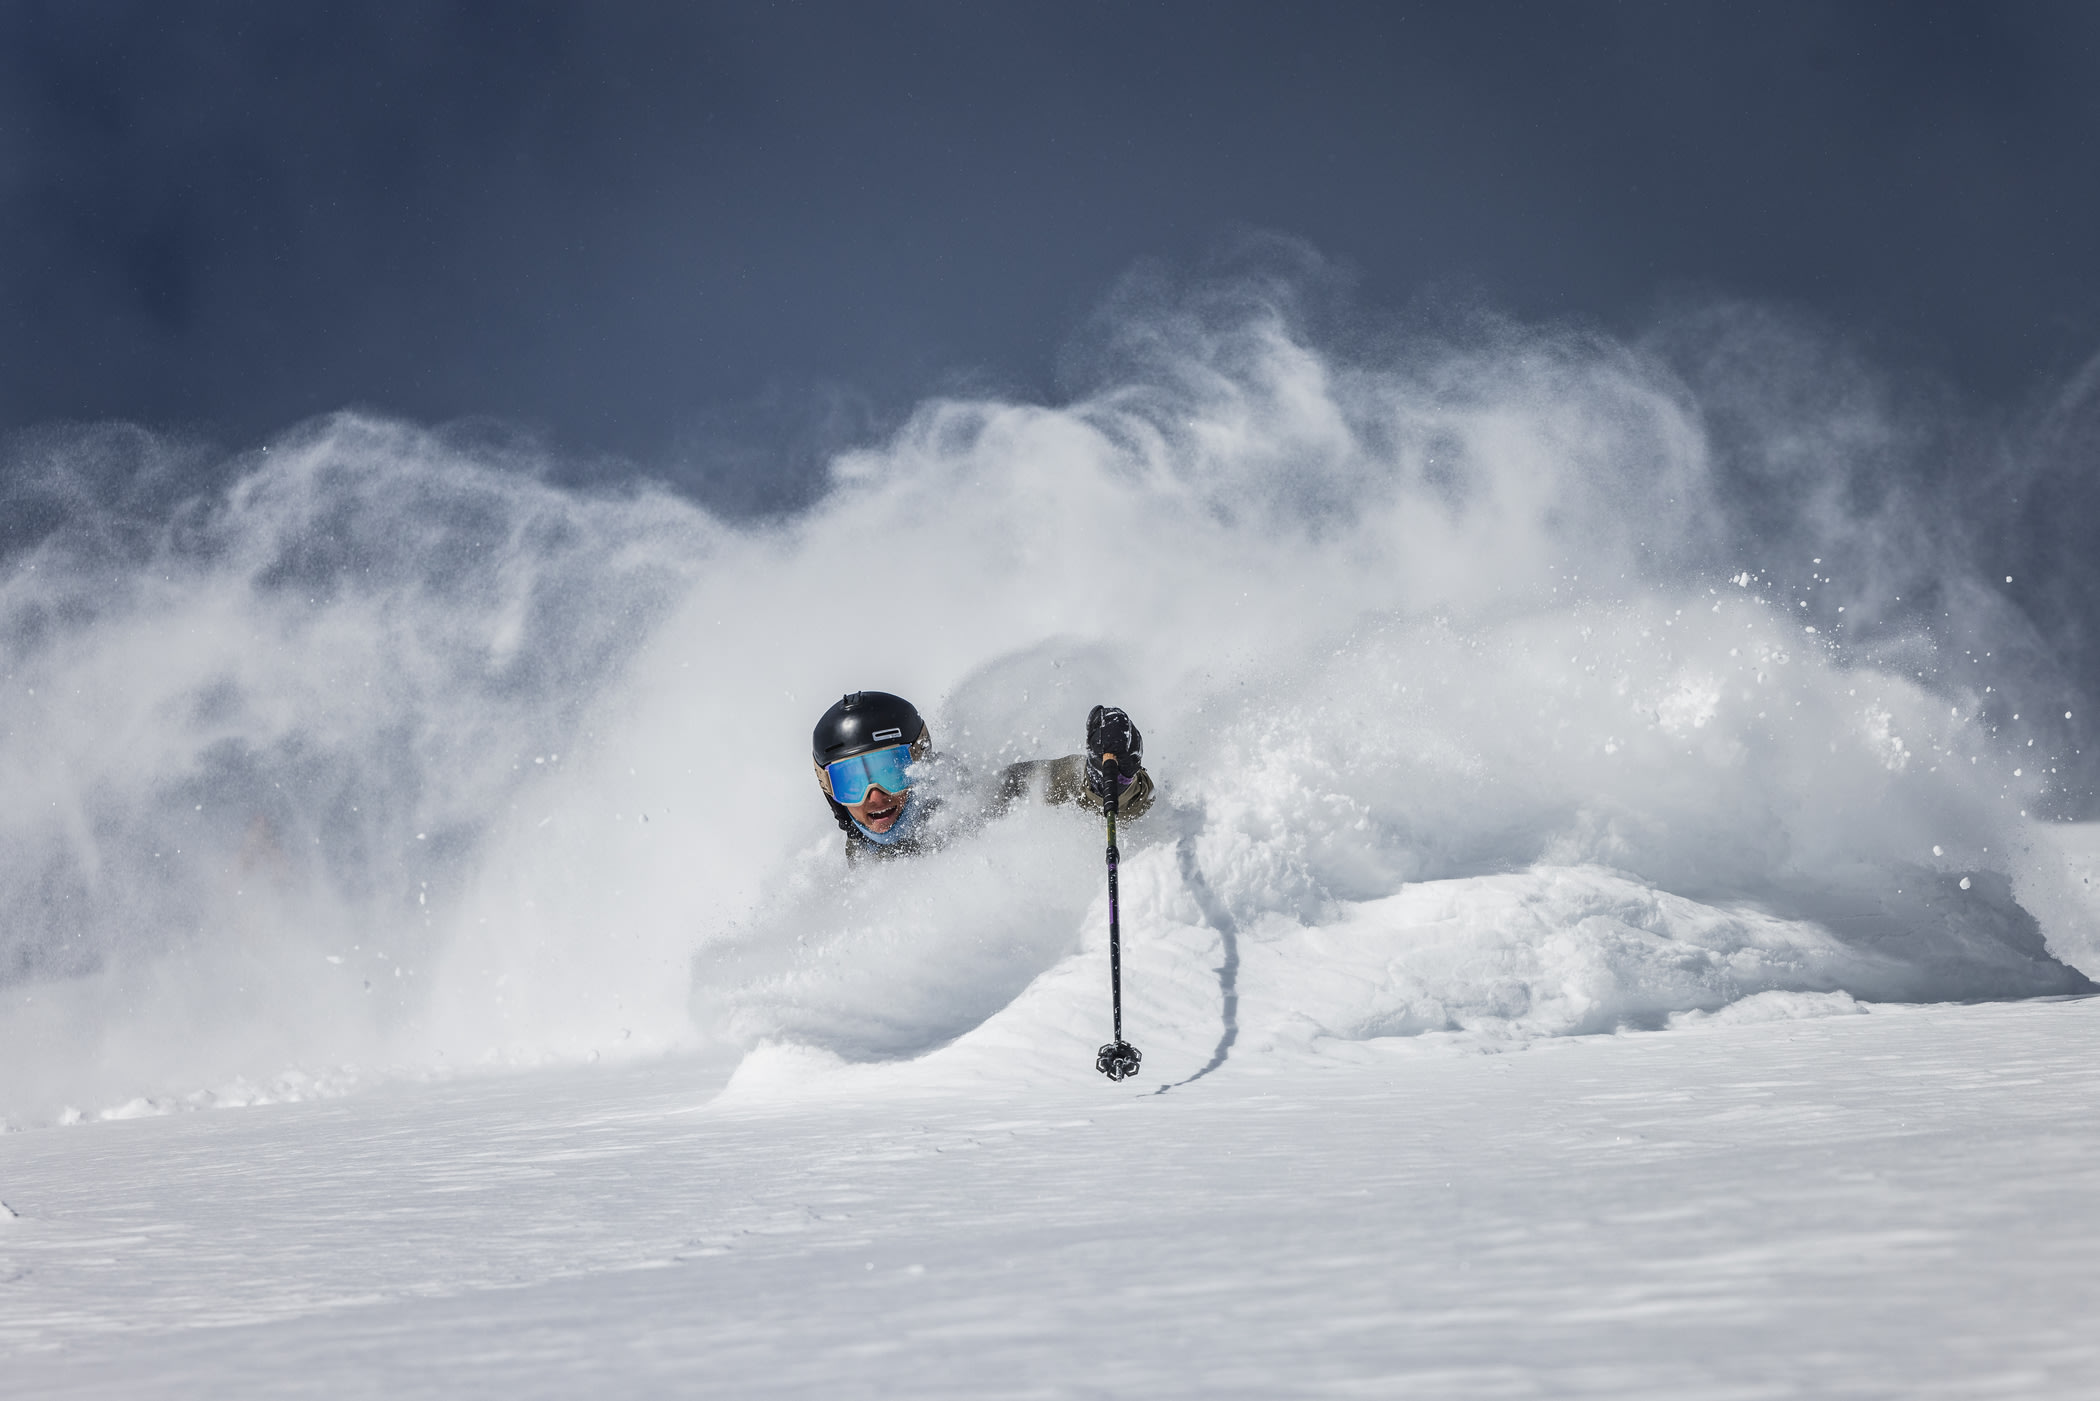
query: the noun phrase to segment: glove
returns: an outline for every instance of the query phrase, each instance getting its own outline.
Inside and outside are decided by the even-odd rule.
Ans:
[[[1087,772],[1089,784],[1096,794],[1107,798],[1109,785],[1103,770],[1103,760],[1109,754],[1117,758],[1115,786],[1118,793],[1134,781],[1142,767],[1143,743],[1141,734],[1122,709],[1096,705],[1090,713],[1087,724]]]

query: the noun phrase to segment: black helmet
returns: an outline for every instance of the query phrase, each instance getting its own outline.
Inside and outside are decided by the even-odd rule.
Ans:
[[[914,744],[925,727],[915,707],[899,696],[877,691],[849,693],[824,713],[812,734],[813,759],[819,766],[892,744]]]

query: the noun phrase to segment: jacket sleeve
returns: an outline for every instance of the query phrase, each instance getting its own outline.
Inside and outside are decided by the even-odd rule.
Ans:
[[[1085,756],[1074,754],[1051,760],[1026,761],[1010,766],[1002,776],[997,807],[1002,811],[1017,799],[1039,789],[1045,802],[1052,804],[1076,803],[1093,812],[1103,811],[1102,801],[1087,784]],[[1151,804],[1156,790],[1148,772],[1141,767],[1132,784],[1118,798],[1118,817],[1126,820],[1141,817]]]

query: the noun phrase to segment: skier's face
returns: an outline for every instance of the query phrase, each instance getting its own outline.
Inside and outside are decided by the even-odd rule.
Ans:
[[[908,793],[891,793],[879,786],[871,784],[862,802],[843,805],[848,813],[858,822],[869,830],[878,833],[886,832],[901,816],[909,797]],[[826,794],[836,799],[829,776],[823,766],[817,766],[816,771],[819,783]]]
[[[846,805],[847,810],[858,823],[877,834],[885,832],[902,816],[909,794],[891,794],[878,787],[871,787],[862,803]]]

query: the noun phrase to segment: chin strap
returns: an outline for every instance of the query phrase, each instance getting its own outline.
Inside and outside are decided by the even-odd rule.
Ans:
[[[854,829],[856,825],[848,809],[825,793],[825,799],[831,810],[837,823],[841,830],[850,834]]]

